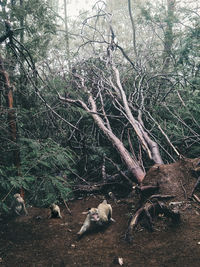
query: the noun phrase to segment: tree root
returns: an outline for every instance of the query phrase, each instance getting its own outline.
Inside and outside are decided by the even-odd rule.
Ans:
[[[166,217],[171,218],[172,222],[176,223],[180,222],[180,214],[178,211],[170,209],[169,207],[162,202],[158,202],[157,199],[155,203],[146,202],[144,206],[138,209],[134,216],[130,219],[128,228],[125,234],[125,240],[129,242],[132,242],[133,238],[133,232],[136,227],[143,218],[144,218],[146,223],[145,226],[146,227],[148,231],[153,231],[153,219],[151,219],[161,213],[163,213]],[[167,197],[171,196],[166,195]]]

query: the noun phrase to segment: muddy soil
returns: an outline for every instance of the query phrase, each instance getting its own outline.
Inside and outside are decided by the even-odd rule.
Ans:
[[[192,209],[189,207],[182,217],[182,222],[178,225],[173,225],[165,218],[161,216],[155,223],[155,230],[151,233],[139,226],[134,236],[134,240],[133,244],[128,244],[122,239],[127,226],[128,219],[130,215],[132,205],[122,201],[119,205],[109,201],[113,207],[113,217],[117,222],[111,223],[107,228],[94,233],[89,233],[78,241],[76,234],[80,228],[86,216],[81,213],[89,207],[97,206],[102,200],[102,196],[91,196],[86,198],[67,203],[73,215],[69,214],[65,206],[61,206],[62,219],[48,219],[49,211],[50,210],[32,207],[28,207],[29,215],[14,219],[0,221],[0,266],[19,267],[47,267],[84,266],[91,267],[100,266],[104,267],[111,266],[118,266],[115,259],[119,257],[123,258],[123,266],[140,267],[145,266],[158,266],[162,267],[183,266],[188,267],[200,266],[200,231],[200,217],[198,208]]]

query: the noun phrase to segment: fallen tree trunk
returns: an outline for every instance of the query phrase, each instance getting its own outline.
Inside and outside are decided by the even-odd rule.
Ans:
[[[116,149],[130,172],[132,173],[133,179],[137,184],[141,183],[145,175],[145,172],[136,159],[132,157],[122,142],[112,131],[106,124],[102,119],[98,113],[96,103],[91,93],[88,93],[88,89],[85,87],[84,83],[84,79],[78,75],[78,77],[81,81],[82,85],[82,89],[88,94],[88,100],[91,107],[90,109],[81,99],[75,100],[68,98],[63,97],[59,95],[59,99],[66,102],[73,104],[79,105],[80,106],[90,114],[93,118],[95,122],[102,131],[111,142],[112,144]]]

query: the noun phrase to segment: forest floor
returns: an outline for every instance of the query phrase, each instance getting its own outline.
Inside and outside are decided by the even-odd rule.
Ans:
[[[113,207],[113,218],[117,221],[112,223],[104,230],[93,233],[89,233],[78,240],[76,234],[79,230],[86,216],[82,212],[87,210],[88,207],[96,207],[102,200],[102,196],[91,196],[83,199],[75,200],[68,203],[72,215],[70,215],[67,209],[63,205],[61,208],[62,219],[48,219],[49,210],[42,208],[28,207],[29,215],[20,217],[13,219],[0,221],[0,267],[4,266],[15,267],[53,267],[76,266],[84,266],[91,267],[100,266],[104,267],[111,266],[117,266],[115,259],[119,257],[123,258],[123,266],[139,267],[146,266],[159,266],[166,267],[181,266],[190,267],[200,266],[200,231],[200,216],[197,211],[193,212],[188,211],[182,218],[181,224],[173,226],[166,222],[167,219],[163,218],[158,219],[155,224],[155,230],[151,234],[140,226],[134,235],[134,240],[131,245],[123,240],[123,236],[127,227],[127,223],[130,216],[131,205],[122,201],[120,204],[115,204],[111,201],[109,201]]]

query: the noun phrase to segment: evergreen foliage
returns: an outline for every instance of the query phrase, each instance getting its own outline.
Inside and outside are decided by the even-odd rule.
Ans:
[[[1,127],[0,136],[0,184],[1,208],[7,212],[13,194],[23,188],[26,193],[27,202],[32,205],[45,206],[58,201],[66,200],[72,196],[74,186],[83,182],[102,182],[102,164],[104,155],[111,160],[106,162],[106,172],[112,175],[118,172],[112,161],[119,166],[120,170],[125,171],[126,167],[114,148],[94,122],[90,114],[83,110],[80,104],[72,105],[68,103],[62,103],[58,100],[57,93],[69,98],[82,100],[90,107],[88,103],[88,94],[93,93],[100,116],[105,121],[101,107],[102,103],[98,97],[101,92],[104,110],[108,117],[113,132],[121,140],[128,151],[133,154],[132,147],[137,158],[143,159],[146,170],[153,164],[142,151],[137,137],[120,108],[120,102],[116,105],[114,93],[111,98],[111,87],[109,83],[112,72],[106,59],[106,50],[110,37],[108,33],[109,26],[106,22],[104,10],[100,10],[86,20],[83,13],[84,20],[82,24],[78,20],[73,24],[69,24],[69,42],[73,35],[73,51],[74,57],[70,59],[70,65],[66,60],[64,39],[58,46],[58,41],[61,35],[57,24],[58,16],[46,0],[2,1],[0,10],[0,14],[3,20],[9,19],[13,27],[15,40],[13,45],[7,40],[1,46],[1,54],[4,55],[5,66],[14,89],[14,102],[17,124],[17,140],[15,144],[11,141],[7,116],[8,112],[3,90],[4,86],[0,80],[0,123]],[[189,9],[177,8],[173,14],[167,11],[166,5],[155,5],[152,1],[144,5],[138,4],[134,18],[136,26],[136,37],[137,59],[129,42],[131,29],[126,30],[126,22],[122,21],[119,10],[128,11],[121,5],[116,9],[118,16],[114,19],[116,32],[119,36],[118,28],[122,31],[122,36],[129,35],[121,41],[124,51],[139,70],[138,72],[125,60],[120,51],[116,49],[115,56],[116,65],[120,72],[120,78],[134,116],[138,117],[138,109],[143,112],[144,127],[155,141],[159,144],[164,162],[170,162],[178,159],[158,127],[161,127],[177,150],[186,157],[199,157],[200,131],[200,93],[199,88],[200,46],[200,20],[196,13]],[[13,149],[20,148],[20,175],[14,163],[13,156]],[[80,88],[78,82],[75,78],[75,73],[85,78],[85,85],[89,89],[87,93]],[[189,19],[188,25],[179,27],[182,20],[187,15]],[[0,35],[5,34],[4,22],[1,22]],[[164,61],[169,56],[168,67],[164,67]],[[78,34],[77,28],[81,33],[76,39],[73,29]],[[68,125],[66,121],[74,125],[76,129]],[[76,25],[77,29],[70,28],[70,25]],[[168,42],[169,50],[164,51]],[[74,70],[69,68],[72,63]]]

